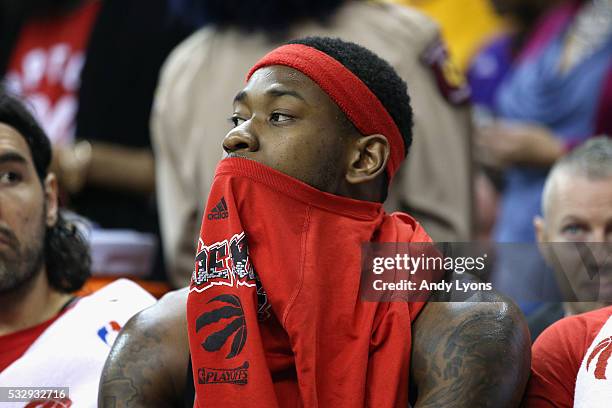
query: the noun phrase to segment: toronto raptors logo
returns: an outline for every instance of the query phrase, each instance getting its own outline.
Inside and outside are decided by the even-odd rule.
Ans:
[[[231,346],[230,351],[225,358],[228,359],[235,357],[241,352],[246,342],[247,336],[247,330],[244,313],[241,302],[238,296],[228,294],[224,294],[215,297],[206,303],[210,304],[214,303],[215,309],[204,313],[199,316],[196,321],[196,333],[208,326],[221,322],[223,323],[222,327],[218,330],[208,335],[202,345],[205,350],[211,352],[215,352],[221,349],[233,335],[233,340]]]
[[[606,370],[608,365],[608,361],[612,354],[612,336],[600,341],[591,353],[587,361],[587,365],[586,368],[588,373],[589,367],[593,359],[597,356],[597,361],[595,366],[594,375],[596,379],[604,380],[608,378],[606,378]]]
[[[208,246],[204,245],[201,239],[199,240],[198,247],[192,279],[192,291],[202,292],[213,286],[219,285],[232,286],[241,286],[256,287],[256,281],[255,273],[249,258],[247,242],[245,232],[235,235],[229,240],[214,243]]]

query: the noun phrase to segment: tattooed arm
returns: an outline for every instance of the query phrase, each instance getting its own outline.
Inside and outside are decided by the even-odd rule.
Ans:
[[[112,348],[102,373],[98,401],[98,406],[102,408],[156,407],[168,407],[183,406],[182,399],[184,393],[189,354],[187,332],[186,312],[187,288],[167,294],[156,304],[134,316],[121,331]]]
[[[411,365],[411,378],[417,392],[417,400],[414,408],[505,407],[519,407],[529,375],[530,363],[530,336],[521,312],[510,302],[496,295],[487,295],[487,300],[478,294],[480,302],[431,302],[427,304],[416,321],[413,331],[413,347]]]

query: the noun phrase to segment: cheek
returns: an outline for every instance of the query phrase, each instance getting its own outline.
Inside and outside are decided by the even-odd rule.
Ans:
[[[329,130],[324,127],[302,132],[291,137],[286,137],[273,144],[270,154],[269,161],[275,164],[271,167],[277,168],[287,174],[311,184],[314,177],[322,173],[327,173],[338,167],[340,161],[341,151],[338,140],[335,144],[332,138],[337,137]]]
[[[569,287],[573,290],[584,290],[584,284],[588,284],[592,279],[589,275],[586,266],[584,256],[583,247],[574,243],[557,241],[556,243],[549,243],[550,249],[553,253],[554,257],[552,265],[557,275],[558,282],[569,282]]]
[[[44,229],[44,221],[46,218],[44,212],[43,198],[33,194],[22,193],[22,194],[5,195],[2,199],[2,217],[4,222],[8,224],[13,232],[17,237],[21,245],[25,244],[39,238],[41,229]]]
[[[319,164],[328,163],[327,167],[331,164],[337,166],[344,152],[344,147],[342,139],[337,133],[336,127],[332,126],[320,126],[309,134],[308,138],[303,141],[309,145],[304,146],[304,151],[308,153],[310,162],[314,164]]]
[[[555,233],[549,240],[551,242],[562,242],[567,243],[576,242],[575,236],[569,236],[571,235],[566,233],[560,232]]]

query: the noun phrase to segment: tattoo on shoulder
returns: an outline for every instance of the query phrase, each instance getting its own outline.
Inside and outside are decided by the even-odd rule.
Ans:
[[[156,386],[152,380],[160,366],[157,355],[155,352],[162,340],[160,334],[154,330],[149,328],[141,330],[137,342],[128,336],[123,340],[121,334],[112,349],[103,371],[100,389],[99,403],[104,408],[117,408],[140,407]]]
[[[472,312],[458,313],[449,321],[437,321],[432,324],[426,323],[417,328],[421,333],[415,333],[415,347],[412,358],[412,375],[419,390],[418,408],[441,407],[509,407],[518,405],[527,379],[529,363],[524,361],[524,340],[516,321],[508,314],[494,308],[477,307]]]

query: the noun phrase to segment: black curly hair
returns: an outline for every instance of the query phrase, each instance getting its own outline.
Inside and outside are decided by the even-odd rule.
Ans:
[[[61,209],[56,224],[52,227],[47,227],[45,233],[44,256],[48,280],[52,287],[61,292],[70,293],[80,289],[90,275],[91,265],[89,246],[74,222],[68,220]],[[0,86],[0,122],[14,128],[25,140],[29,147],[32,157],[34,166],[40,182],[44,185],[52,155],[51,145],[45,133],[20,100],[3,92]]]
[[[307,37],[290,41],[287,44],[302,44],[316,49],[332,57],[362,80],[366,85],[377,97],[393,119],[399,130],[404,141],[406,156],[412,142],[413,114],[406,84],[399,76],[390,64],[369,50],[360,45],[337,38],[321,37]]]

